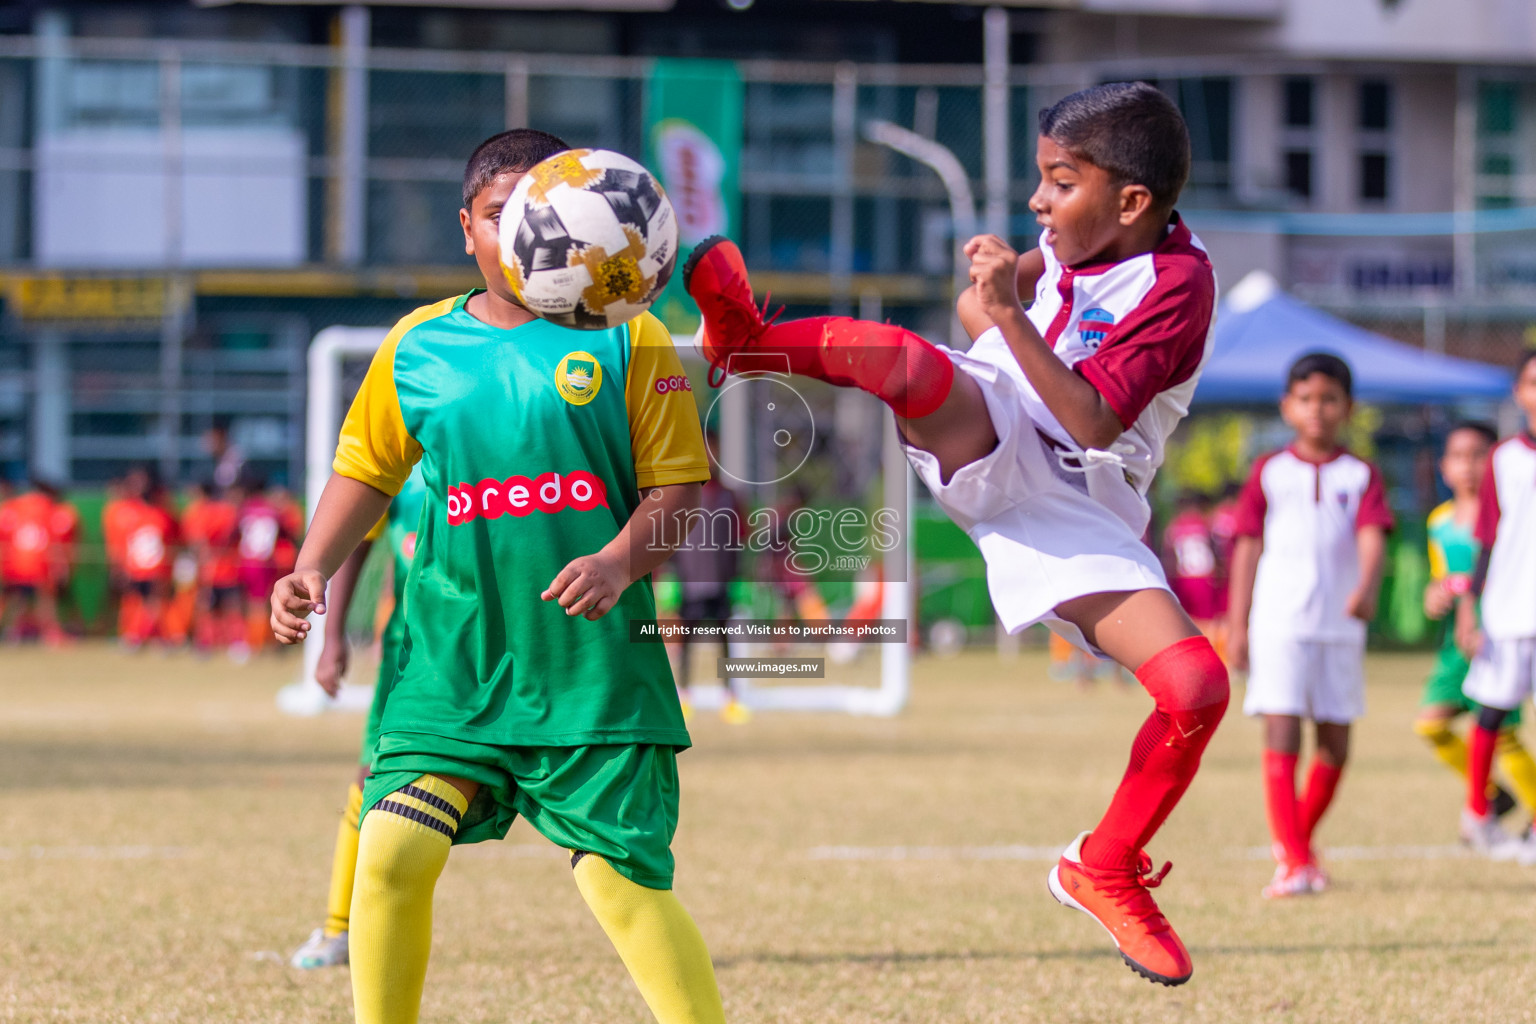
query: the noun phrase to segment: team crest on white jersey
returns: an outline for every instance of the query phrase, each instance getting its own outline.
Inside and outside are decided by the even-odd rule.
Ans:
[[[1093,307],[1084,311],[1079,322],[1078,333],[1083,343],[1091,350],[1097,350],[1106,337],[1109,330],[1115,323],[1115,316],[1103,307]]]
[[[574,351],[563,357],[557,365],[555,373],[555,383],[558,391],[567,402],[578,406],[590,403],[596,396],[602,384],[602,368],[596,357],[585,351]]]

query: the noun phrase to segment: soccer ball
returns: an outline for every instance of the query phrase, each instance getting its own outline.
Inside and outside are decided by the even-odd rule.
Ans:
[[[645,313],[666,285],[676,264],[678,229],[672,206],[658,182],[642,165],[619,153],[598,149],[573,149],[551,156],[527,171],[502,210],[499,229],[499,254],[503,273],[518,301],[537,316],[562,326],[588,330],[611,329]]]

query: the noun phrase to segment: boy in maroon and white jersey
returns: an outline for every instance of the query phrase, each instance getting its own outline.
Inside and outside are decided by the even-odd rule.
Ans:
[[[1363,664],[1366,624],[1374,617],[1384,563],[1385,535],[1394,525],[1378,470],[1344,449],[1338,440],[1352,409],[1352,373],[1343,359],[1325,352],[1301,356],[1291,367],[1280,411],[1297,436],[1289,447],[1259,458],[1238,500],[1229,610],[1229,653],[1234,669],[1250,668],[1244,712],[1265,719],[1264,770],[1277,874],[1264,891],[1266,899],[1322,891],[1328,884],[1311,847],[1312,832],[1332,800],[1347,758],[1351,723],[1364,713]],[[1304,793],[1298,800],[1295,777],[1305,718],[1315,723],[1317,748]]]
[[[1216,620],[1224,610],[1221,606],[1221,566],[1216,555],[1216,545],[1205,498],[1196,492],[1181,496],[1176,513],[1163,530],[1163,555],[1173,593],[1190,616],[1203,631],[1214,639]]]
[[[1193,973],[1189,954],[1148,891],[1168,870],[1154,874],[1145,847],[1184,794],[1228,702],[1226,668],[1170,592],[1159,558],[1141,541],[1151,514],[1145,497],[1171,431],[1185,413],[1210,348],[1216,281],[1203,248],[1173,209],[1191,164],[1187,127],[1171,100],[1146,83],[1114,83],[1076,92],[1041,113],[1037,154],[1040,182],[1029,204],[1043,228],[1038,249],[1020,255],[995,235],[978,236],[966,245],[972,283],[957,311],[976,344],[965,354],[937,346],[898,326],[833,317],[766,323],[754,303],[740,251],[724,238],[702,242],[683,271],[703,315],[701,346],[717,371],[742,372],[778,365],[795,373],[868,391],[892,407],[910,461],[945,511],[977,544],[987,564],[989,592],[1003,625],[1013,633],[1041,621],[1085,650],[1104,653],[1135,673],[1156,704],[1135,742],[1127,771],[1099,825],[1073,842],[1047,877],[1054,898],[1103,924],[1131,969],[1157,983],[1180,985]],[[1028,314],[1020,304],[1020,291],[1035,297]]]
[[[1517,371],[1512,395],[1526,417],[1526,430],[1494,447],[1479,490],[1480,505],[1476,533],[1481,549],[1468,596],[1457,606],[1457,640],[1472,661],[1463,689],[1466,696],[1482,707],[1469,736],[1468,794],[1462,827],[1463,835],[1472,835],[1475,847],[1484,833],[1496,841],[1496,820],[1488,808],[1488,779],[1498,734],[1508,713],[1531,695],[1536,684],[1536,351],[1526,353]]]

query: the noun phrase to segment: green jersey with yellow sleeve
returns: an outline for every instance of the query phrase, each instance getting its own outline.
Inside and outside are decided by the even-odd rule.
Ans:
[[[1428,554],[1431,579],[1444,583],[1455,594],[1467,594],[1480,553],[1480,545],[1476,538],[1472,524],[1456,521],[1454,501],[1446,501],[1434,509],[1427,518]],[[1455,642],[1453,613],[1441,624],[1442,642],[1421,699],[1424,706],[1454,706],[1474,711],[1478,706],[1464,695],[1463,686],[1471,664]],[[1510,724],[1520,724],[1520,711],[1517,707],[1506,721]]]
[[[655,617],[649,580],[630,586],[608,614],[595,622],[572,615],[539,595],[570,560],[599,551],[623,529],[646,488],[707,480],[709,469],[695,405],[668,331],[649,313],[614,330],[576,331],[537,320],[508,331],[478,321],[465,308],[471,293],[418,309],[397,324],[377,353],[343,425],[334,470],[394,496],[419,462],[424,494],[403,600],[405,631],[396,681],[379,723],[378,752],[404,745],[420,750],[423,736],[503,746],[544,747],[634,743],[687,746],[689,741],[663,647],[629,642],[629,619]]]
[[[1469,580],[1475,568],[1480,549],[1471,524],[1456,521],[1454,501],[1446,501],[1434,509],[1427,518],[1428,555],[1431,578],[1437,581],[1458,578]]]

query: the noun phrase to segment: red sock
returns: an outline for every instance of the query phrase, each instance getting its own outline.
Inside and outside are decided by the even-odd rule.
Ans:
[[[1327,764],[1314,755],[1301,803],[1300,820],[1302,839],[1310,855],[1314,830],[1330,805],[1342,775],[1343,767]]]
[[[1204,750],[1224,714],[1230,694],[1226,669],[1206,637],[1193,637],[1176,642],[1151,658],[1136,671],[1137,678],[1155,701],[1155,708],[1134,740],[1129,765],[1105,816],[1082,846],[1082,863],[1095,868],[1134,869],[1140,854],[1192,782]]]
[[[953,382],[954,364],[940,349],[905,328],[842,317],[815,317],[773,324],[756,350],[732,357],[732,368],[769,371],[775,368],[766,356],[787,356],[790,372],[823,380],[837,385],[858,387],[880,398],[901,418],[918,418],[936,411],[948,395]]]
[[[1263,758],[1268,814],[1273,843],[1285,864],[1292,867],[1304,865],[1308,859],[1301,824],[1301,814],[1295,786],[1295,772],[1299,755],[1266,749],[1263,753]]]
[[[1468,782],[1467,811],[1479,817],[1485,817],[1489,811],[1488,785],[1497,737],[1495,732],[1485,729],[1475,722],[1469,731]]]

